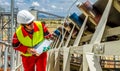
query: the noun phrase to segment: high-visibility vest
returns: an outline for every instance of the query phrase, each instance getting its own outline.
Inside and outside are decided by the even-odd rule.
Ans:
[[[18,39],[22,45],[30,47],[33,47],[39,43],[44,40],[44,35],[43,37],[44,33],[43,35],[43,30],[41,22],[37,21],[35,21],[35,23],[39,29],[39,31],[33,33],[33,35],[32,40],[29,36],[25,36],[24,38],[24,36],[21,29],[22,26],[18,27],[17,31],[16,29],[16,34],[18,38]],[[28,53],[24,53],[26,54],[22,53],[22,55],[27,56],[32,56],[32,54]]]

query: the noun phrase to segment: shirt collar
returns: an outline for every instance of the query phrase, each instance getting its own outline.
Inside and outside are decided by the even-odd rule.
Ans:
[[[28,36],[29,34],[22,25],[21,29],[24,37]],[[34,32],[40,31],[39,30],[39,29],[37,25],[36,25],[34,21],[33,25],[34,23]]]

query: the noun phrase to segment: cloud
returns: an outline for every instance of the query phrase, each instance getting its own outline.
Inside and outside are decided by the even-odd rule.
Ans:
[[[50,6],[54,9],[57,8],[55,5]]]
[[[24,3],[18,2],[16,3],[19,7],[24,6],[28,4]]]
[[[0,8],[2,8],[6,11],[10,11],[10,6],[11,8],[10,4],[11,3],[5,0],[0,0]]]
[[[41,11],[48,11],[44,8],[41,8]]]
[[[16,0],[17,3],[24,3],[24,0]]]
[[[32,6],[40,6],[38,2],[34,2],[33,1]]]
[[[17,6],[19,10],[25,9],[29,9],[30,5],[29,7],[28,3],[22,2],[17,2],[16,4],[16,8]]]
[[[64,8],[62,7],[59,8],[62,10],[64,10]]]
[[[6,1],[2,2],[4,1],[0,1],[0,5],[5,6],[3,7],[8,6],[10,6],[10,3]]]
[[[24,9],[28,9],[32,6],[34,6],[36,9],[48,12],[60,15],[65,15],[66,14],[68,10],[71,6],[76,0],[14,0],[15,2],[15,6],[19,8],[19,10]],[[11,5],[10,7],[11,3],[10,5],[11,1],[10,3],[11,0],[0,0],[0,7],[2,7],[6,9],[7,11],[8,7],[10,9]],[[78,9],[77,9],[76,5],[79,3],[87,1],[85,0],[78,0],[80,1],[73,5],[73,6],[71,10],[71,12],[76,12],[76,10],[74,9],[80,10]],[[91,3],[93,3],[97,0],[90,0]]]
[[[4,5],[9,6],[10,6],[10,3],[6,2],[5,1]]]

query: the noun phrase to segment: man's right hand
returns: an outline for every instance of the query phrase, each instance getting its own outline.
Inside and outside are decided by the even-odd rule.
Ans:
[[[33,55],[37,54],[36,53],[36,50],[32,48],[28,48],[27,51],[29,53]]]

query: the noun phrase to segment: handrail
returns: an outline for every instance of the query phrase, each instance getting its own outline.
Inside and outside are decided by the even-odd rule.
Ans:
[[[11,44],[4,41],[1,41],[0,39],[0,44],[2,44],[6,46],[5,48],[4,55],[4,71],[7,71],[8,67],[8,52],[9,46],[13,46]],[[13,67],[11,67],[12,71],[16,71],[21,65],[22,67],[22,63],[18,64],[13,66],[12,64],[16,63],[11,61],[11,64],[9,64]],[[14,55],[10,58],[14,58],[15,55]],[[18,61],[17,59],[16,61]],[[12,48],[12,50],[13,50],[13,49]],[[19,58],[18,57],[18,59],[19,59]]]
[[[4,41],[1,41],[0,39],[0,43],[1,43],[7,46],[11,46],[11,44]]]
[[[7,71],[7,67],[8,63],[7,64],[8,60],[8,56],[7,58],[8,52],[8,47],[5,48],[4,59],[4,71]],[[1,41],[0,39],[0,43],[3,44],[7,46],[11,46],[11,44],[4,41]]]
[[[15,67],[15,70],[17,70],[21,65],[22,67],[22,63],[18,65]]]
[[[5,50],[4,57],[5,55],[4,60],[4,71],[8,71],[7,70],[8,62],[7,64],[8,60],[8,56],[7,58],[8,52],[8,47],[6,47]]]

